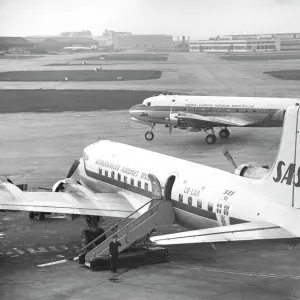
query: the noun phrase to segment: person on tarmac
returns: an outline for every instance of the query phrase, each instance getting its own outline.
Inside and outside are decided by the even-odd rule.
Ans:
[[[117,272],[117,268],[118,258],[119,251],[118,247],[122,246],[121,245],[121,244],[117,239],[117,235],[115,235],[113,236],[113,240],[109,245],[109,251],[111,259],[111,272],[115,273]]]

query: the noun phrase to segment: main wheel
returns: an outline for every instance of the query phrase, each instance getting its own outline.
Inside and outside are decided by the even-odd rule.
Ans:
[[[83,230],[81,234],[81,246],[84,247],[90,243],[93,239],[92,232],[91,232],[88,230]]]
[[[229,137],[230,133],[228,129],[223,129],[219,132],[219,136],[224,139]]]
[[[29,219],[32,219],[30,220],[34,219],[35,215],[35,212],[31,211],[29,213]]]
[[[149,131],[145,133],[145,139],[149,141],[152,140],[153,140],[154,136],[154,133],[150,131]]]
[[[209,144],[214,144],[216,141],[216,136],[212,134],[210,134],[206,136],[206,143]]]
[[[45,213],[41,212],[38,214],[38,219],[41,220],[45,220]]]

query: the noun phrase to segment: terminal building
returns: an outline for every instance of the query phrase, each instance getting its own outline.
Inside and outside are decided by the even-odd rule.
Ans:
[[[175,45],[172,35],[158,35],[144,34],[142,35],[117,35],[115,38],[115,42],[114,47],[118,49],[162,49],[173,48]]]
[[[5,51],[12,50],[16,49],[17,51],[29,49],[33,47],[33,44],[27,40],[21,37],[0,37],[0,51]]]
[[[229,35],[213,37],[206,40],[202,40],[190,41],[189,46],[189,52],[201,52],[224,53],[234,53],[257,52],[291,51],[300,51],[300,33],[287,33],[285,34],[273,34],[239,35]]]

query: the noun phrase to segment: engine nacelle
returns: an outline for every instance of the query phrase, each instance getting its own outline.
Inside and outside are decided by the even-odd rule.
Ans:
[[[173,126],[178,126],[178,113],[173,113],[171,114],[170,115],[168,119],[169,119],[169,124]]]
[[[52,188],[52,192],[59,192],[63,190],[64,188],[65,182],[66,184],[65,180],[61,180],[59,181],[58,181],[54,184]]]
[[[246,164],[243,164],[237,167],[234,173],[236,175],[243,177],[254,179],[259,179],[263,178],[269,174],[269,171],[268,166],[260,166],[256,164],[250,163]]]
[[[193,127],[187,127],[187,130],[190,132],[197,132],[201,131],[201,129]]]

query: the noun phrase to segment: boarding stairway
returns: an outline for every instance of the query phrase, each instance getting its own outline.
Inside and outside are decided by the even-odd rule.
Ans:
[[[117,235],[121,245],[119,248],[119,252],[121,252],[133,245],[140,243],[138,242],[146,243],[153,231],[159,226],[171,224],[174,222],[174,213],[171,201],[165,201],[162,195],[162,192],[160,184],[157,178],[153,175],[149,174],[152,187],[152,199],[125,218],[112,226],[101,235],[80,250],[81,253],[85,251],[95,244],[98,240],[106,236],[106,240],[85,254],[85,261],[87,266],[92,262],[97,260],[109,257],[109,245],[112,240],[114,235]]]

